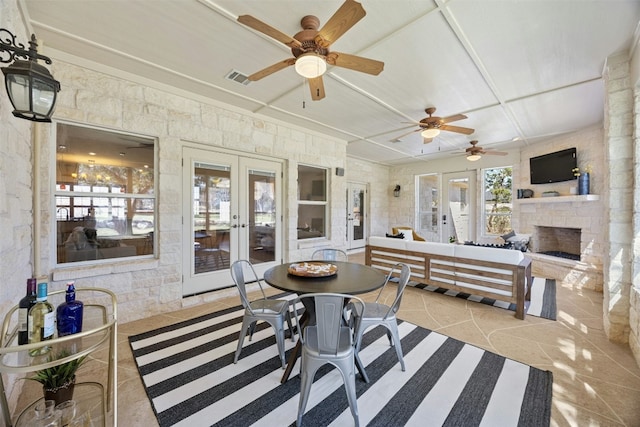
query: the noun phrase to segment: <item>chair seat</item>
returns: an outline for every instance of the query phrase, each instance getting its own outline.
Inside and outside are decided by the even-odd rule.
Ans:
[[[388,312],[390,307],[388,305],[377,303],[365,303],[365,314],[363,319],[372,320],[377,320],[381,321]],[[395,313],[391,312],[388,318],[395,318]]]
[[[288,301],[284,300],[270,300],[258,300],[250,302],[250,306],[254,313],[262,315],[267,315],[271,314],[275,315],[279,315],[287,311],[289,306]]]
[[[307,352],[309,355],[315,358],[337,358],[344,357],[353,354],[352,330],[347,326],[341,327],[339,331],[339,338],[336,352],[333,354],[321,354],[317,346],[318,338],[318,328],[314,326],[309,326],[305,329],[309,342],[303,347],[303,351]]]

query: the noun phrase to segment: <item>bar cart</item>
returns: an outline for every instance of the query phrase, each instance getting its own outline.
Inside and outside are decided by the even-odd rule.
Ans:
[[[109,290],[101,288],[76,288],[77,299],[84,302],[83,329],[80,333],[55,338],[46,342],[52,348],[48,354],[57,354],[61,349],[70,352],[69,356],[50,361],[47,354],[33,357],[29,355],[29,350],[42,347],[43,343],[37,343],[22,345],[17,345],[17,304],[6,314],[2,326],[0,353],[0,373],[5,374],[20,374],[33,372],[59,365],[106,348],[108,360],[107,367],[106,384],[99,382],[80,382],[76,384],[73,398],[76,402],[77,412],[90,420],[93,427],[107,427],[107,421],[110,413],[115,423],[117,415],[117,395],[115,390],[117,366],[117,304],[115,294]],[[0,404],[5,425],[17,427],[30,424],[34,407],[45,398],[41,397],[18,412],[14,423],[9,410],[4,380],[0,374]],[[56,298],[64,297],[65,290],[49,292],[49,300],[54,302]]]

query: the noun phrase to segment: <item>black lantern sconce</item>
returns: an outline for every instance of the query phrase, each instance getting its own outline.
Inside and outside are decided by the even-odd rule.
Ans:
[[[60,83],[54,79],[46,67],[37,63],[38,58],[48,64],[52,63],[51,59],[37,53],[37,44],[35,35],[31,36],[28,51],[24,45],[16,42],[16,36],[5,29],[0,29],[0,63],[7,63],[14,62],[10,66],[2,68],[5,78],[6,90],[14,109],[13,116],[37,122],[51,122],[51,118],[55,105],[57,94],[60,90]]]
[[[400,192],[401,188],[399,184],[396,184],[395,189],[394,187],[393,193],[394,197],[400,197]]]

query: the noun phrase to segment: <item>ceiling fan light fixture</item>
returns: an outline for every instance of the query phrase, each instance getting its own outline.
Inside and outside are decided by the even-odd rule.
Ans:
[[[472,161],[477,161],[481,159],[481,155],[477,154],[472,154],[467,156],[467,160]]]
[[[431,129],[426,129],[421,132],[422,137],[425,138],[430,139],[434,138],[440,134],[440,130],[436,128],[429,128]]]
[[[311,52],[300,55],[296,60],[295,65],[296,72],[303,77],[308,78],[317,78],[325,73],[327,66],[325,58],[315,53]]]

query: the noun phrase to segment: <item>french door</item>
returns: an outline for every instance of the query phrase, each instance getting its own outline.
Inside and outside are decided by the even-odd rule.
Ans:
[[[279,262],[281,258],[282,224],[281,217],[281,163],[272,161],[245,157],[232,154],[209,151],[185,146],[183,150],[183,264],[183,297],[234,285],[228,268],[237,259],[248,259],[253,263],[258,275]]]
[[[452,240],[463,242],[467,240],[475,240],[476,214],[475,177],[472,172],[459,172],[440,175],[436,174],[420,175],[417,179],[418,192],[417,196],[418,214],[416,221],[416,226],[418,233],[429,241],[448,242]]]
[[[365,217],[368,216],[366,199],[367,191],[367,186],[364,184],[352,183],[348,183],[347,194],[347,245],[349,249],[363,248],[366,243],[367,231]]]

